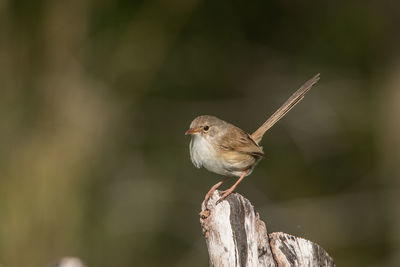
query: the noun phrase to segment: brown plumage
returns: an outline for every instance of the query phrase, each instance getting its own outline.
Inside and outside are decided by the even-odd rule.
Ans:
[[[251,135],[239,128],[214,116],[204,115],[196,117],[192,122],[189,129],[186,133],[192,136],[190,143],[190,154],[193,164],[198,168],[203,167],[212,172],[228,177],[240,177],[232,187],[225,191],[219,202],[227,197],[236,187],[244,177],[250,174],[257,163],[265,155],[259,144],[265,132],[269,129],[299,102],[310,89],[319,79],[319,73],[303,85],[262,125]],[[224,179],[212,187],[206,195],[205,200],[207,200],[211,195],[226,179]]]

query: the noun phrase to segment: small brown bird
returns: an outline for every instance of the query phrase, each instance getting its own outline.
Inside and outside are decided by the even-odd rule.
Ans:
[[[203,167],[210,171],[226,177],[211,188],[205,197],[205,201],[209,198],[218,187],[231,177],[240,177],[230,189],[224,191],[222,197],[217,201],[220,202],[232,193],[245,176],[249,175],[260,159],[264,157],[264,153],[259,144],[265,132],[269,129],[299,102],[304,96],[319,79],[319,73],[303,85],[262,125],[252,134],[249,134],[237,127],[216,117],[208,115],[199,116],[194,119],[185,134],[191,135],[190,148],[190,155],[192,163],[198,168]]]

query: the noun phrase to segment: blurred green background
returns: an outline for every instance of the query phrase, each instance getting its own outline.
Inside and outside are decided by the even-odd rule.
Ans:
[[[195,115],[212,114],[252,132],[305,81],[320,71],[321,79],[300,104],[266,134],[262,143],[267,156],[236,190],[251,200],[270,231],[281,231],[309,239],[323,246],[340,266],[400,266],[400,48],[400,4],[396,1],[217,1],[183,0],[161,1],[91,0],[52,1],[2,0],[0,4],[0,159],[0,264],[5,267],[46,266],[64,256],[78,256],[89,266],[208,266],[208,254],[201,232],[198,213],[205,193],[220,178],[216,175],[193,167],[189,158],[189,138],[183,135]]]

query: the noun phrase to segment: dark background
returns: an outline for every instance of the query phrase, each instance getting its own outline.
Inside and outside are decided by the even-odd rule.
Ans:
[[[399,208],[400,140],[400,94],[399,5],[397,1],[208,1],[192,0],[152,1],[113,1],[109,0],[35,1],[0,1],[0,264],[7,266],[45,266],[64,256],[78,256],[90,266],[208,266],[208,256],[199,223],[200,204],[209,187],[218,181],[218,175],[194,168],[189,159],[189,138],[183,135],[195,115],[212,114],[252,132],[305,81],[320,71],[321,79],[300,104],[266,134],[262,143],[267,156],[236,190],[251,200],[270,231],[281,231],[309,239],[323,246],[340,266],[400,266],[400,212]]]

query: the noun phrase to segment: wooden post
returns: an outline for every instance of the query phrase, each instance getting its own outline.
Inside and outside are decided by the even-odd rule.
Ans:
[[[307,240],[289,235],[281,232],[268,234],[265,224],[259,217],[251,203],[241,195],[236,193],[231,194],[226,200],[216,205],[216,201],[220,198],[220,192],[216,190],[207,203],[202,202],[202,210],[200,214],[200,218],[203,234],[206,240],[210,259],[210,266],[217,267],[231,267],[235,266],[239,267],[272,266],[320,266],[332,267],[335,266],[333,259],[329,256],[327,252],[317,244]]]

